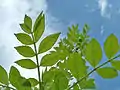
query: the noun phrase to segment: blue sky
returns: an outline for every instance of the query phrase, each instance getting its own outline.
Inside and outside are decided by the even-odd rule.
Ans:
[[[102,46],[106,37],[112,33],[114,33],[119,39],[120,37],[120,32],[119,34],[120,24],[119,26],[120,20],[120,0],[0,0],[0,29],[1,27],[0,36],[0,65],[3,65],[8,71],[10,66],[15,64],[11,64],[16,60],[22,58],[16,52],[13,47],[19,44],[16,39],[14,35],[14,33],[19,32],[20,30],[19,23],[23,22],[24,15],[27,14],[33,18],[34,19],[36,18],[39,13],[40,13],[43,9],[46,15],[46,30],[45,35],[59,31],[61,31],[64,36],[67,31],[67,27],[73,24],[79,24],[80,30],[86,22],[90,27],[91,29],[89,33],[91,36],[97,38]],[[120,90],[120,76],[114,79],[108,80],[103,79],[96,74],[94,75],[93,75],[96,79],[98,90]],[[30,72],[31,71],[24,70],[19,67],[18,67],[22,74],[27,76],[26,77],[32,76],[36,77],[36,75],[35,74]],[[106,60],[104,56],[103,61],[105,61]]]

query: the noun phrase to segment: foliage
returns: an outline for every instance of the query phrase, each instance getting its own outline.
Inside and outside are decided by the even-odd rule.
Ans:
[[[107,38],[104,43],[104,47],[103,47],[106,57],[106,61],[101,64],[100,63],[102,59],[103,53],[102,48],[99,42],[94,38],[90,38],[89,34],[88,36],[89,26],[85,24],[82,31],[79,30],[78,25],[72,25],[74,26],[68,28],[69,32],[68,32],[66,37],[61,39],[58,43],[58,46],[54,47],[53,47],[57,40],[60,34],[61,33],[57,33],[49,35],[43,39],[40,43],[38,42],[43,34],[45,29],[45,16],[42,11],[39,16],[37,18],[32,28],[32,20],[29,16],[25,15],[24,22],[25,23],[20,24],[21,28],[24,32],[25,33],[19,33],[15,34],[16,38],[20,41],[22,45],[20,46],[15,47],[16,51],[25,58],[16,61],[14,62],[23,68],[28,69],[37,69],[38,73],[38,79],[32,78],[26,78],[20,74],[20,73],[16,67],[12,66],[11,67],[9,73],[7,73],[5,69],[1,66],[0,67],[0,86],[6,90],[77,90],[94,89],[96,88],[95,81],[95,79],[89,76],[94,72],[95,72],[103,78],[107,79],[111,79],[116,77],[118,76],[118,72],[120,69],[120,61],[116,59],[120,56],[120,54],[117,54],[119,50],[119,45],[117,37],[113,34],[107,37]],[[38,56],[43,53],[48,52],[49,50],[49,53],[44,55],[41,60],[39,60]],[[40,71],[41,67],[43,67],[46,69],[41,72]],[[36,61],[35,61],[31,59],[32,57],[36,57]],[[111,66],[104,66],[111,62]],[[93,70],[88,69],[92,66]],[[36,43],[40,45],[37,47]],[[50,50],[52,48],[55,50]]]

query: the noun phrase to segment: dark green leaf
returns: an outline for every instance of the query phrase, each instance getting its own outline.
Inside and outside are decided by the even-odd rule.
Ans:
[[[0,64],[0,83],[2,83],[8,85],[8,76],[6,71]]]
[[[43,33],[45,28],[45,16],[41,14],[40,14],[36,20],[35,24],[34,25],[34,29],[33,29],[35,41],[36,42],[39,40]]]
[[[102,51],[101,47],[99,43],[96,39],[92,39],[88,44],[86,47],[86,49],[85,54],[86,58],[90,64],[94,67],[99,64],[99,63],[102,58]]]
[[[70,54],[69,59],[68,57],[67,64],[68,68],[71,72],[73,75],[74,76],[78,79],[84,76],[85,74],[86,76],[87,68],[84,61],[82,59],[81,55],[77,53],[72,53],[74,54]]]
[[[107,37],[106,41],[104,43],[104,50],[107,57],[110,58],[114,56],[118,51],[119,49],[119,45],[117,37],[113,34],[111,34],[111,35]]]
[[[52,34],[48,36],[42,40],[39,46],[39,53],[42,53],[47,51],[52,48],[53,44],[54,45],[58,38],[60,34],[61,33],[54,33],[56,34]]]
[[[97,71],[98,74],[103,78],[114,78],[118,76],[118,74],[117,70],[111,67],[102,67],[104,68],[99,68]]]
[[[111,63],[114,68],[118,70],[120,70],[120,61],[119,61],[115,60],[117,61],[112,61]]]
[[[16,63],[20,66],[27,69],[33,69],[37,68],[37,65],[30,59],[22,59],[15,62]]]
[[[21,29],[25,32],[29,34],[31,33],[31,32],[30,28],[25,24],[23,23],[21,24],[20,25]]]
[[[17,38],[22,44],[29,45],[33,44],[33,42],[32,38],[28,35],[24,33],[17,33],[19,34],[15,34],[15,35]]]
[[[25,15],[24,19],[24,23],[25,23],[28,28],[29,26],[30,31],[32,28],[32,20],[29,16]]]
[[[15,48],[19,54],[25,57],[31,57],[35,56],[35,54],[31,47],[27,46],[17,46],[19,47],[15,47]]]
[[[36,86],[39,82],[34,78],[30,78],[28,79],[30,82],[32,87]]]

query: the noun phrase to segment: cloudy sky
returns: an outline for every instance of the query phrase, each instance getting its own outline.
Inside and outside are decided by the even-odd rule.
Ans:
[[[109,34],[114,33],[119,39],[120,37],[120,32],[119,34],[120,24],[119,26],[120,20],[120,0],[0,0],[0,65],[2,65],[5,69],[9,70],[10,66],[16,60],[21,58],[22,57],[18,55],[14,49],[14,45],[15,46],[19,44],[17,40],[13,34],[20,31],[19,23],[23,22],[24,15],[27,14],[32,17],[33,21],[35,19],[39,13],[43,10],[46,15],[46,30],[45,35],[56,32],[61,31],[62,33],[62,37],[67,31],[67,27],[73,24],[79,24],[81,30],[83,26],[86,22],[91,28],[89,34],[93,37],[97,38],[102,46],[105,39]],[[107,80],[103,79],[97,75],[95,75],[98,90],[120,90],[120,77],[111,80]],[[30,76],[28,75],[36,77],[35,73],[30,73],[30,71],[20,69],[21,72],[28,77]],[[106,60],[104,56],[103,61]]]

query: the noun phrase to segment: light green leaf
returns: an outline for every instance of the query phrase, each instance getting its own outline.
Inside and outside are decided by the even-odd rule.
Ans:
[[[31,30],[32,28],[32,20],[29,16],[25,15],[24,20],[24,22],[29,29]]]
[[[0,64],[0,83],[8,85],[8,76],[6,71]]]
[[[99,68],[97,71],[98,74],[103,78],[109,78],[107,79],[111,78],[114,78],[118,76],[118,74],[117,70],[111,67],[102,67],[104,68]]]
[[[37,68],[37,65],[30,59],[22,59],[15,62],[16,63],[20,66],[27,69],[33,69]]]
[[[52,34],[48,36],[42,40],[39,46],[39,53],[42,53],[47,51],[52,48],[53,44],[54,45],[58,38],[60,34],[61,33],[54,33],[56,34]]]
[[[31,47],[27,46],[17,46],[19,47],[15,47],[15,48],[19,54],[25,57],[31,57],[35,56],[35,54]]]
[[[58,58],[58,54],[55,52],[51,54],[46,54],[46,55],[42,57],[40,65],[43,66],[51,66],[55,64],[55,62],[56,64],[59,59]]]
[[[24,33],[17,33],[19,34],[15,34],[15,35],[17,38],[22,44],[29,45],[33,44],[33,42],[32,38],[28,35]]]
[[[39,40],[43,33],[45,28],[45,17],[41,12],[40,14],[36,20],[34,26],[33,30],[35,42],[37,42]]]
[[[117,61],[112,61],[111,63],[114,68],[118,70],[120,70],[120,61],[119,61],[115,60]]]
[[[119,45],[117,37],[113,34],[111,34],[111,35],[107,37],[106,41],[104,43],[104,50],[107,57],[110,58],[114,56],[118,51],[119,49]]]
[[[20,25],[21,29],[25,32],[29,34],[31,33],[31,32],[30,28],[25,24],[23,23],[21,24]]]
[[[37,82],[39,81],[34,78],[30,78],[28,79],[30,82],[32,87],[36,86],[39,82]]]
[[[86,58],[90,64],[94,67],[99,64],[99,63],[102,58],[102,51],[101,47],[99,43],[96,39],[92,39],[88,44],[86,47],[85,54]]]
[[[69,59],[68,57],[67,64],[68,68],[71,72],[73,75],[74,76],[78,79],[84,76],[84,74],[85,76],[87,72],[87,68],[84,61],[82,59],[81,55],[77,53],[72,53],[74,54],[70,54]]]

